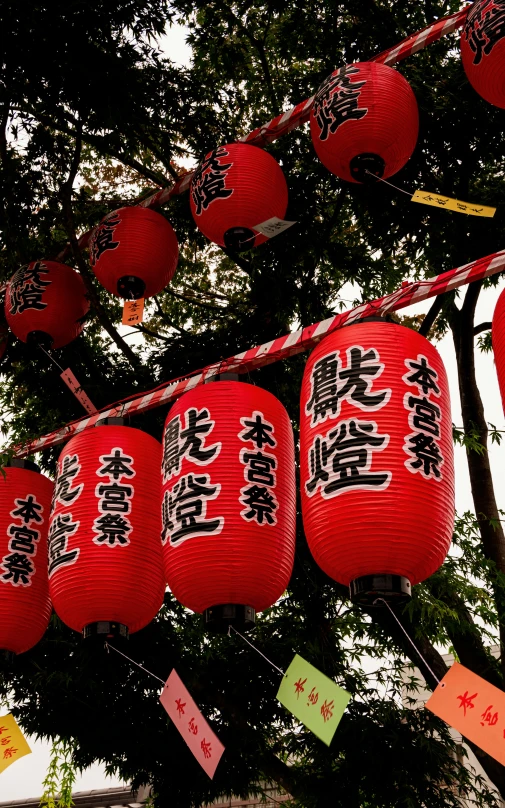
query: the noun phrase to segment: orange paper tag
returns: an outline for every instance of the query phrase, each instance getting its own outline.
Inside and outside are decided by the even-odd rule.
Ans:
[[[501,763],[505,765],[505,693],[483,679],[460,664],[455,662],[426,703],[426,707],[463,735]]]
[[[144,303],[144,298],[140,298],[135,300],[126,300],[123,308],[122,325],[133,325],[142,323],[143,319]]]

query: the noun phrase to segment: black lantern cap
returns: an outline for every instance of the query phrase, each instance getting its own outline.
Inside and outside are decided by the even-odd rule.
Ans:
[[[226,634],[230,625],[234,628],[240,631],[246,631],[254,628],[256,621],[256,612],[253,607],[237,604],[221,604],[207,609],[203,612],[205,626],[210,632],[217,633]]]
[[[114,639],[116,638],[129,639],[129,631],[127,626],[118,622],[110,621],[99,621],[85,626],[82,633],[85,640],[93,637],[101,639]]]
[[[381,598],[389,604],[407,603],[411,597],[411,585],[409,580],[404,576],[384,574],[363,576],[355,579],[350,584],[350,597],[352,602],[364,606],[383,606],[383,603],[374,603],[377,599]]]
[[[53,337],[49,334],[47,332],[34,330],[28,333],[26,340],[27,344],[31,346],[35,346],[39,345],[46,350],[50,350],[52,346],[53,342]]]
[[[40,474],[40,469],[38,465],[32,461],[22,458],[12,457],[5,463],[5,467],[20,468],[32,471]]]
[[[385,161],[379,155],[372,153],[361,153],[352,158],[349,164],[350,172],[353,178],[357,181],[364,184],[369,184],[375,182],[377,178],[382,178],[385,168]]]
[[[136,276],[122,276],[117,282],[117,287],[118,295],[123,298],[128,300],[133,299],[138,299],[144,296],[146,285],[142,279]]]
[[[254,246],[255,240],[257,233],[250,229],[243,227],[234,227],[227,230],[224,234],[225,247],[236,252],[244,251],[250,249]]]

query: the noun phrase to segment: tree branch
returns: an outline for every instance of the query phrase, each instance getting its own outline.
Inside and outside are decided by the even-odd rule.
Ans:
[[[404,617],[398,610],[394,610],[397,618],[405,632],[410,638],[418,650],[418,655],[414,650],[401,631],[393,617],[387,609],[376,609],[371,614],[373,620],[384,628],[414,665],[419,668],[429,687],[433,690],[448,670],[444,659],[425,636],[416,636],[413,624]],[[478,759],[484,771],[499,791],[501,795],[505,797],[505,767],[469,740],[464,738],[465,743],[470,747]],[[436,680],[432,674],[432,670],[437,678]]]
[[[474,327],[473,332],[474,336],[486,331],[490,330],[492,327],[492,322],[484,322]]]
[[[454,307],[450,321],[456,353],[460,396],[462,409],[463,425],[465,433],[476,432],[480,443],[486,451],[478,452],[467,446],[466,450],[474,507],[481,537],[485,556],[494,563],[499,574],[505,575],[505,537],[496,501],[487,447],[488,441],[488,429],[483,406],[475,375],[474,336],[474,313],[483,282],[479,281],[469,285],[460,312]],[[493,590],[499,623],[502,673],[505,679],[505,598],[500,580],[495,580]]]
[[[420,334],[426,337],[434,323],[443,306],[444,300],[443,301],[444,295],[438,295],[433,302],[428,312],[424,318],[418,330]]]
[[[72,253],[87,290],[88,297],[100,323],[129,362],[136,366],[142,365],[140,360],[115,329],[109,319],[93,285],[89,268],[79,248],[75,229],[72,205],[72,194],[73,184],[79,167],[82,145],[80,126],[79,123],[74,135],[75,139],[75,146],[68,178],[62,185],[60,191],[64,216],[64,224],[70,244]]]
[[[164,187],[170,183],[169,179],[148,168],[134,158],[127,156],[111,147],[107,145],[104,138],[90,133],[82,132],[81,137],[82,141],[87,143],[92,146],[101,154],[113,157],[125,165],[133,169],[146,178],[152,181],[158,186]],[[21,106],[19,111],[24,114],[28,114],[48,128],[74,136],[75,130],[72,128],[71,123],[76,127],[78,122],[69,115],[69,124],[65,124],[61,121],[56,121],[48,116],[38,112],[29,107],[24,110]]]

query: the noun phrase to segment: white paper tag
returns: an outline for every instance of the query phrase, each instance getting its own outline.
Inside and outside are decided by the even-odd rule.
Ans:
[[[69,367],[59,375],[88,413],[92,414],[98,411],[80,385],[77,379]]]
[[[269,238],[271,238],[283,232],[298,222],[294,221],[288,221],[280,219],[277,217],[273,217],[253,227],[252,229]]]

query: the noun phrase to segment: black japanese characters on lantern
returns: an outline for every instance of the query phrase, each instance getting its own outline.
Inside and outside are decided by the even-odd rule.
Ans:
[[[330,134],[334,134],[339,126],[347,120],[361,120],[368,112],[368,107],[360,107],[359,102],[362,87],[366,84],[366,79],[351,82],[351,78],[360,74],[359,69],[352,65],[344,66],[325,80],[314,97],[314,117],[320,129],[319,139],[324,142]]]
[[[202,162],[195,173],[191,185],[191,197],[194,203],[196,216],[200,216],[203,210],[207,210],[210,204],[217,199],[224,199],[230,197],[234,192],[233,188],[226,187],[226,175],[234,162],[225,160],[231,155],[223,145],[212,151]]]
[[[93,268],[105,251],[117,249],[120,243],[119,239],[114,241],[114,235],[116,227],[122,222],[118,210],[111,215],[106,217],[95,230],[90,241],[90,263]]]

